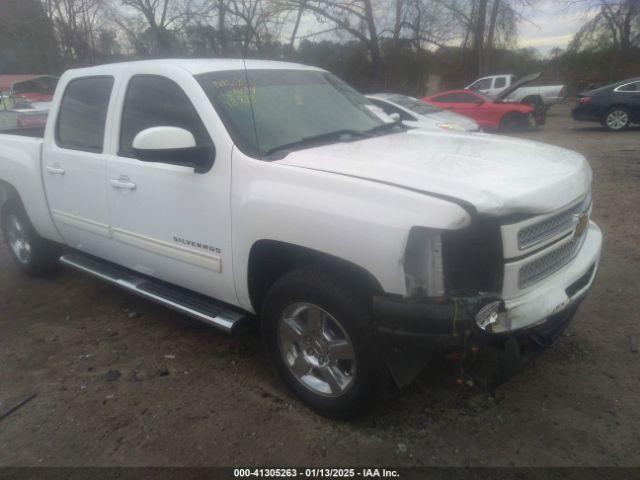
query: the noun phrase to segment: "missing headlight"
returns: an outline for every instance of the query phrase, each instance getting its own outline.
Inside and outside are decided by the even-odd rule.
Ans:
[[[490,218],[477,218],[471,225],[460,230],[446,231],[442,232],[442,252],[446,295],[458,296],[476,295],[481,292],[488,293],[496,293],[501,291],[504,264],[502,249],[502,241],[498,221]]]
[[[410,232],[405,251],[403,264],[405,277],[407,295],[417,297],[442,297],[444,293],[444,283],[442,261],[442,248],[440,232],[418,227],[413,227]]]

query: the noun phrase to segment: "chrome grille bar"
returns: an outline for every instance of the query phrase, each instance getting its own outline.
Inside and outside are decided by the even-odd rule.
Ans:
[[[556,215],[534,224],[523,228],[519,231],[517,236],[519,249],[524,250],[543,242],[569,229],[574,225],[576,215],[580,215],[587,212],[591,205],[591,194],[589,193],[582,202]]]
[[[586,235],[583,234],[566,243],[543,256],[524,265],[520,270],[518,274],[518,288],[523,289],[553,274],[569,263],[578,253]]]

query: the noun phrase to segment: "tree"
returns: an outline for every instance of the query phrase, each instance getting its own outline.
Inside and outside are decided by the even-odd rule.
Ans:
[[[588,11],[594,13],[593,18],[585,23],[575,36],[569,48],[573,50],[578,50],[586,48],[601,48],[611,47],[617,52],[626,54],[634,47],[640,46],[640,0],[572,0],[571,5],[580,5]]]
[[[179,34],[195,21],[206,19],[215,8],[215,5],[207,0],[120,0],[123,7],[128,8],[130,12],[121,12],[116,9],[111,10],[112,17],[118,26],[123,29],[137,50],[146,49],[149,56],[161,56],[171,54],[177,46]],[[133,20],[126,15],[131,12],[136,13],[142,18],[142,22]],[[141,25],[148,38],[141,40],[139,38]]]
[[[494,54],[497,48],[503,47],[517,34],[517,24],[519,20],[528,21],[519,10],[533,6],[536,0],[472,0],[461,2],[454,0],[438,0],[443,7],[451,11],[454,17],[461,26],[464,32],[461,44],[463,64],[467,65],[466,73],[467,81],[491,72],[494,67]]]
[[[263,42],[267,37],[271,37],[279,28],[278,15],[281,10],[280,4],[267,0],[226,0],[226,9],[227,15],[235,33],[233,40],[240,45],[241,51],[241,55],[245,58],[248,54],[252,43],[258,51],[262,50]]]
[[[294,45],[301,20],[305,10],[306,0],[301,0],[296,14],[296,18],[292,32],[290,37],[289,46],[293,49]]]
[[[97,42],[96,36],[101,18],[100,14],[102,5],[101,0],[43,0],[45,11],[54,28],[63,59],[67,65],[74,64],[92,64],[96,62]]]
[[[382,60],[377,29],[372,0],[285,0],[285,4],[291,9],[298,11],[302,10],[310,13],[321,23],[330,22],[339,30],[347,33],[357,39],[367,48],[371,61],[375,78],[379,80],[382,75]]]
[[[56,49],[56,43],[52,24],[38,0],[1,0],[0,5],[0,17],[2,21],[2,28],[0,28],[0,72],[7,73],[54,73],[58,69],[59,61]]]

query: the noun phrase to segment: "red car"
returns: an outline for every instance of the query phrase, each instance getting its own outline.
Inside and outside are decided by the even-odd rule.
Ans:
[[[521,130],[535,124],[544,123],[544,114],[536,114],[535,108],[531,106],[517,103],[508,103],[499,101],[502,95],[495,99],[469,90],[453,90],[443,92],[421,99],[425,102],[446,110],[469,117],[476,121],[483,130]]]
[[[17,128],[42,128],[46,125],[47,117],[48,113],[40,113],[36,113],[20,114],[17,119]]]

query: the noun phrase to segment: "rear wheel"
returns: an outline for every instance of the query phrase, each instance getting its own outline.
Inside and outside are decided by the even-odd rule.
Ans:
[[[354,289],[336,275],[318,270],[309,268],[292,271],[275,282],[266,297],[262,314],[262,328],[266,349],[276,369],[287,385],[298,397],[318,413],[332,418],[347,419],[362,411],[368,405],[383,377],[370,325],[370,308],[366,293]]]
[[[37,276],[53,271],[58,265],[58,260],[60,252],[59,246],[39,236],[30,221],[22,204],[19,200],[14,199],[9,201],[3,206],[1,214],[1,227],[4,240],[14,261],[22,270],[31,275]]]
[[[528,126],[528,122],[526,116],[520,113],[516,112],[511,112],[504,115],[500,123],[500,130],[510,132],[514,132],[521,131],[525,130]]]
[[[631,123],[631,116],[629,110],[623,107],[614,107],[609,110],[605,114],[602,121],[603,126],[607,129],[611,131],[622,131],[628,128]]]

